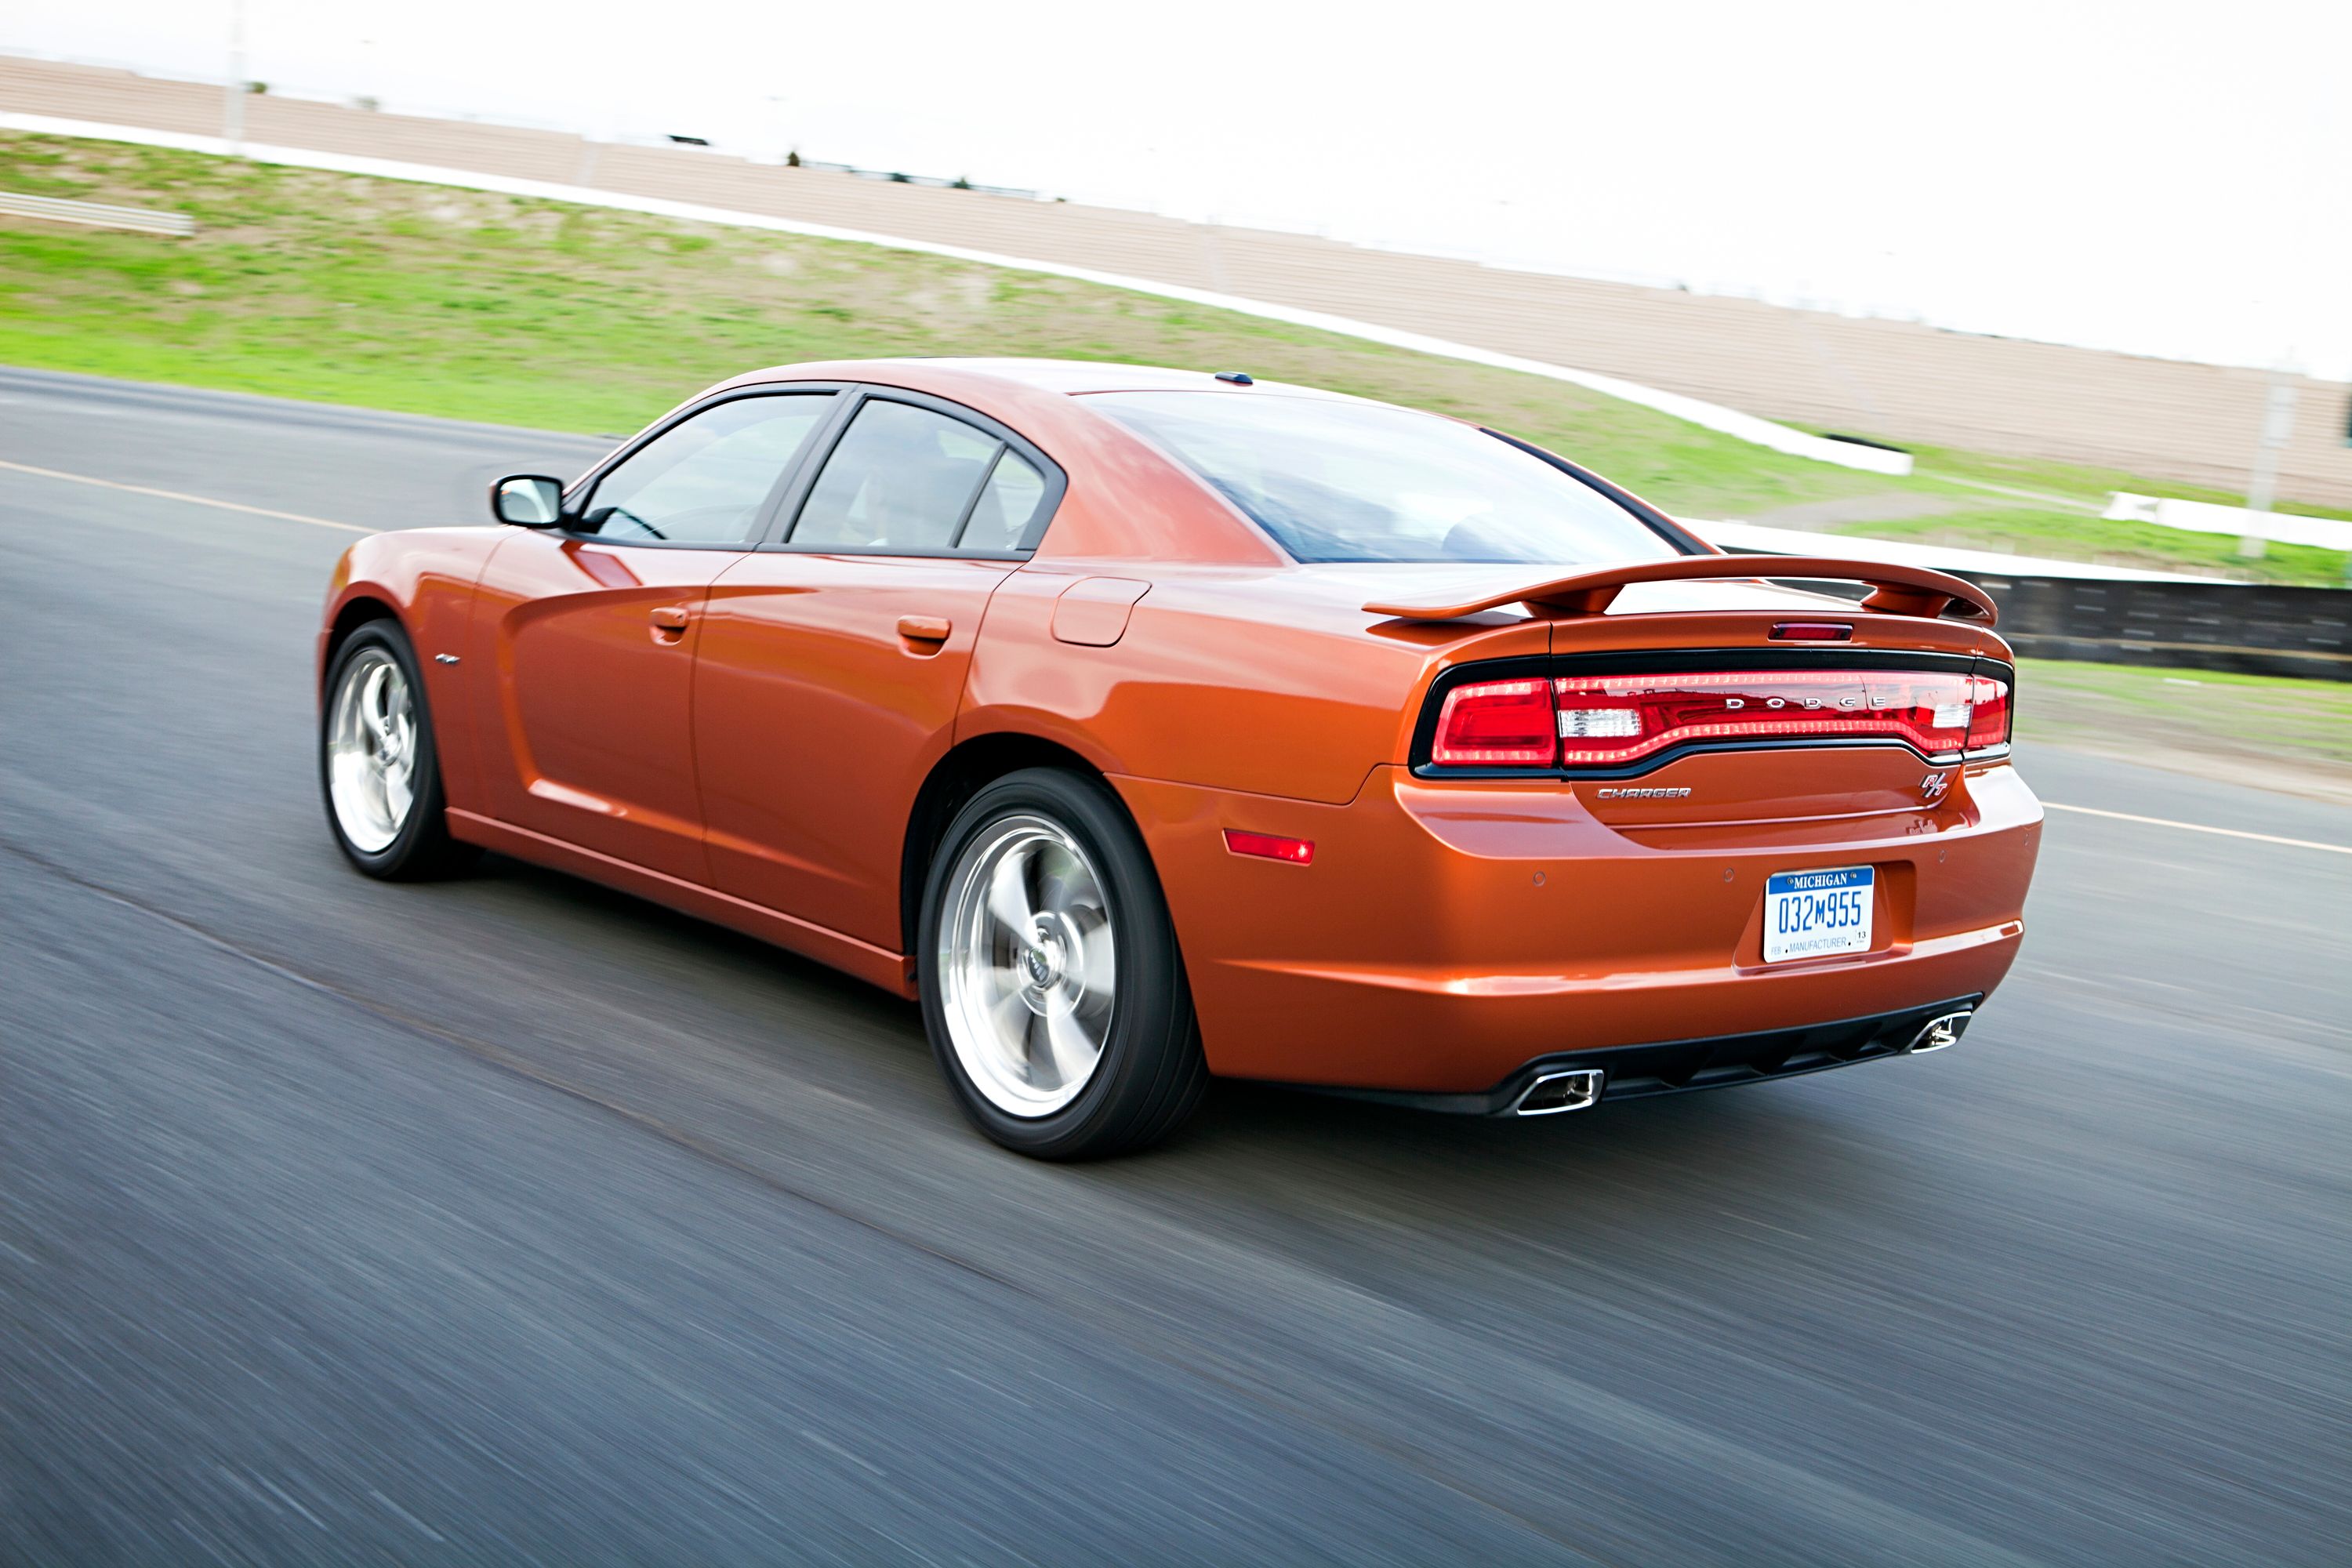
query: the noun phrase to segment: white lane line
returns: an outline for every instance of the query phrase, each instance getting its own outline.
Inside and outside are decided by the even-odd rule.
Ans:
[[[371,534],[381,531],[343,522],[226,500],[127,483],[0,459],[0,468],[161,499],[356,533]]]
[[[2044,809],[2069,812],[2146,825],[2151,825],[2302,848],[2352,855],[2352,847],[2289,837],[2044,801]]]

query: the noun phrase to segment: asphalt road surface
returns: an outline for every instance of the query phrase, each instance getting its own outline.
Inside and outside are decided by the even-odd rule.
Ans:
[[[1958,1050],[1780,1084],[1517,1124],[1454,1120],[1234,1085],[1164,1150],[1114,1164],[1057,1169],[1003,1154],[965,1129],[936,1077],[914,1008],[775,951],[568,879],[493,858],[471,879],[419,889],[365,881],[331,847],[313,784],[311,638],[338,530],[473,520],[497,471],[583,467],[599,444],[566,437],[0,372],[0,1562],[386,1562],[2305,1563],[2352,1562],[2352,855],[2053,812],[2021,965]],[[2052,802],[2348,846],[2352,810],[2046,751],[2023,763]]]

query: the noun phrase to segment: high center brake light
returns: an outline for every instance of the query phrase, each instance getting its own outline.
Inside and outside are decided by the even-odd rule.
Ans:
[[[1939,763],[2000,755],[2009,745],[2010,688],[2002,679],[1939,671],[1835,670],[1715,671],[1538,678],[1466,683],[1448,690],[1441,709],[1430,760],[1441,767],[1622,767],[1685,745],[1801,741],[1898,740]]]

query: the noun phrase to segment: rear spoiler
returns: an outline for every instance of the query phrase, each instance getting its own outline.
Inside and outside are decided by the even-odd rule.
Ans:
[[[1983,589],[1961,578],[1929,569],[1841,558],[1707,554],[1601,566],[1454,604],[1408,604],[1383,601],[1365,604],[1364,612],[1405,619],[1436,621],[1456,619],[1517,602],[1537,616],[1561,618],[1602,614],[1623,586],[1639,583],[1717,579],[1822,579],[1857,582],[1874,588],[1860,608],[1884,614],[1938,617],[1948,614],[1986,626],[1996,623],[1997,607]]]

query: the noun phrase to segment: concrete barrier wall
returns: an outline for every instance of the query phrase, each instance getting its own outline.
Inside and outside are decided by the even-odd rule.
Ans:
[[[2335,589],[1992,575],[1965,572],[1990,591],[2000,609],[1999,630],[2022,656],[2207,668],[2352,681],[2352,595]]]
[[[1046,260],[1324,311],[1625,379],[1771,417],[1893,439],[2092,464],[2239,491],[2247,484],[2267,400],[2269,373],[2077,349],[1666,290],[1487,268],[1475,263],[1372,250],[1299,236],[1197,225],[1142,214],[866,180],[837,173],[759,164],[701,150],[598,144],[564,133],[378,113],[260,95],[244,100],[250,140],[606,188]],[[222,132],[221,89],[0,55],[0,109],[205,134]],[[2298,377],[2294,425],[2279,467],[2281,499],[2352,507],[2352,384]]]
[[[2132,664],[2153,668],[2201,668],[2306,679],[2352,680],[2352,595],[2341,590],[2199,582],[2000,574],[1945,563],[1940,567],[1987,588],[1999,608],[1997,629],[2021,657]],[[1849,582],[1775,578],[1796,586],[1857,602],[1868,591]],[[1759,571],[1769,575],[1769,556],[1758,556]]]

